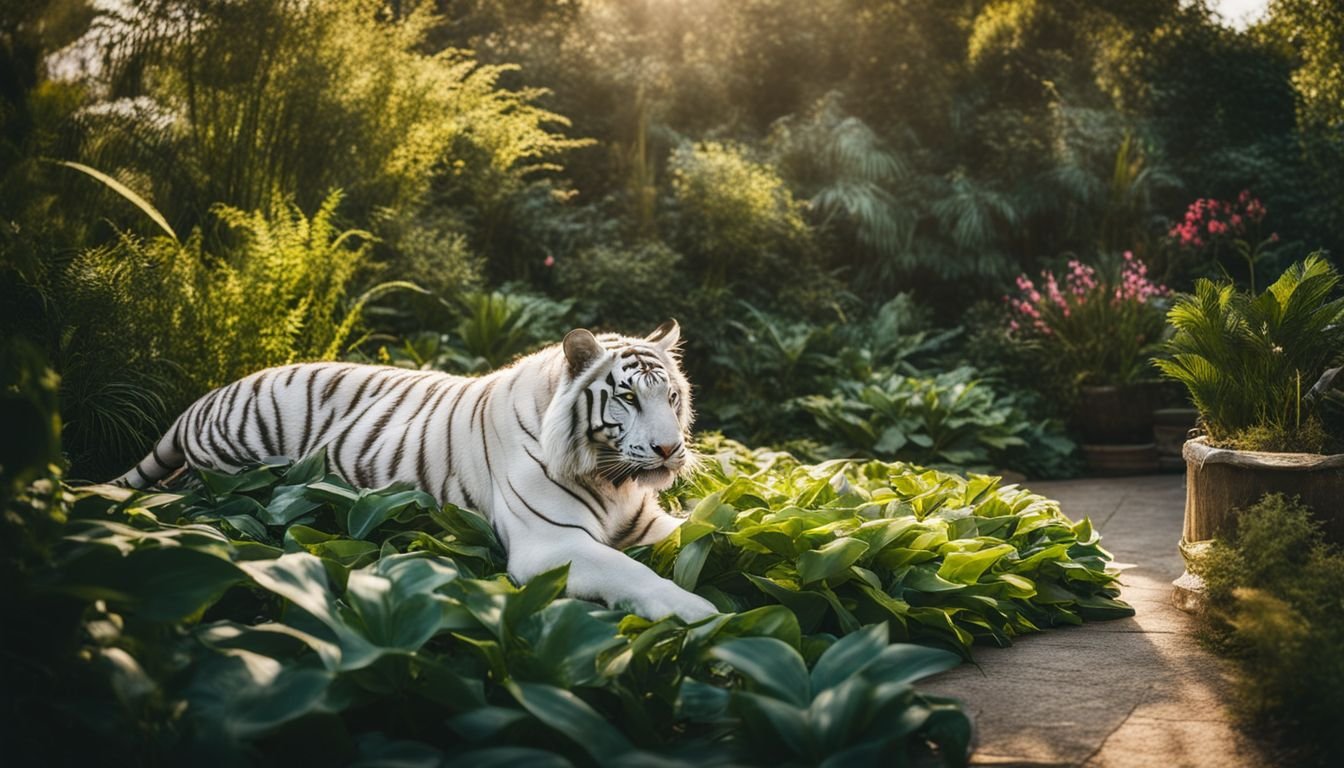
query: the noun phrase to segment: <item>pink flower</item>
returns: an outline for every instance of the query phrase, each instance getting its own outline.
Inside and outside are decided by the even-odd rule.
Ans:
[[[1276,233],[1271,233],[1269,240],[1271,243],[1275,243],[1279,242],[1279,235]]]
[[[548,254],[544,260],[543,265],[548,268],[553,267],[556,261],[553,255]]]
[[[1213,235],[1216,235],[1225,233],[1227,229],[1227,225],[1220,221],[1216,220],[1210,220],[1207,225],[1208,232]]]
[[[1250,219],[1255,222],[1262,220],[1266,213],[1266,209],[1259,199],[1252,199],[1246,206],[1245,212]]]

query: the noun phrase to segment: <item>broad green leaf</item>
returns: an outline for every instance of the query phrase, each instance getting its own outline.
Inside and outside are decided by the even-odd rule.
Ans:
[[[246,740],[262,736],[283,724],[315,712],[325,711],[325,696],[335,676],[322,668],[287,666],[274,659],[240,649],[210,656],[197,666],[185,696],[191,703],[189,715],[201,730],[221,732],[231,739]]]
[[[826,599],[814,592],[802,591],[782,585],[773,580],[753,575],[747,573],[747,579],[762,592],[774,599],[789,609],[796,615],[803,632],[814,632],[827,613],[828,605]]]
[[[381,492],[367,492],[361,495],[349,509],[347,516],[347,524],[352,538],[362,539],[383,523],[408,509],[431,510],[438,508],[435,500],[426,493],[419,490],[405,490],[391,493]]]
[[[51,582],[39,585],[47,589],[89,600],[107,600],[119,609],[131,612],[147,620],[165,622],[181,620],[200,612],[215,602],[230,586],[246,581],[246,576],[237,565],[212,553],[185,546],[138,548],[124,555],[111,546],[96,546],[63,563]]]
[[[729,705],[730,711],[738,716],[758,751],[755,757],[759,759],[789,755],[805,758],[813,752],[806,712],[802,707],[807,705],[795,705],[778,698],[742,691],[733,693]]]
[[[694,591],[698,581],[700,573],[710,552],[712,541],[712,537],[706,536],[695,540],[681,548],[676,560],[673,571],[673,579],[676,584],[687,591]]]
[[[517,678],[547,683],[568,689],[596,684],[602,679],[598,669],[598,658],[612,649],[626,645],[627,641],[617,634],[616,625],[594,618],[587,610],[588,604],[572,600],[558,600],[524,620],[517,633],[530,647],[535,661],[526,677],[520,672],[514,673]]]
[[[810,675],[811,690],[818,693],[839,684],[875,660],[888,643],[888,628],[885,622],[872,625],[838,640],[819,658]]]
[[[868,549],[868,544],[858,539],[845,537],[836,539],[814,550],[804,552],[799,555],[797,567],[804,585],[830,578],[847,571]]]
[[[977,551],[947,554],[938,570],[938,576],[949,581],[964,584],[973,584],[977,582],[982,573],[1003,557],[1016,551],[1014,547],[1008,544],[1002,544]]]
[[[544,684],[514,681],[504,686],[526,710],[544,724],[577,745],[598,761],[608,760],[632,749],[630,742],[590,706],[571,692]]]
[[[805,707],[811,699],[811,687],[806,667],[798,651],[781,641],[771,637],[747,637],[730,640],[710,649],[709,655],[732,666],[750,682],[753,689],[781,700],[797,707]]]

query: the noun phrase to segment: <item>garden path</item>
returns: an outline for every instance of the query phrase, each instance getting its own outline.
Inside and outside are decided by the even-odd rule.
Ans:
[[[1090,517],[1123,573],[1123,598],[1136,608],[1135,617],[1053,630],[1019,639],[1011,648],[975,648],[976,665],[967,664],[923,683],[922,689],[962,699],[975,720],[977,741],[972,765],[1084,766],[1088,768],[1212,766],[1227,768],[1269,764],[1250,739],[1245,736],[1228,711],[1231,666],[1197,645],[1193,618],[1171,605],[1171,581],[1184,571],[1177,547],[1183,523],[1184,483],[1181,474],[1140,477],[1027,483],[1032,490],[1060,501],[1064,512],[1074,519]]]

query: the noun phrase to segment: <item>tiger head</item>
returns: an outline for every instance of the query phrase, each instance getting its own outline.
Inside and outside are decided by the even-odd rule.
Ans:
[[[695,459],[689,444],[692,415],[689,385],[678,364],[679,325],[670,319],[644,339],[611,334],[596,336],[584,328],[569,332],[562,342],[564,379],[547,411],[544,425],[543,449],[548,454],[550,467],[563,467],[573,476],[595,478],[619,487],[630,481],[660,489],[667,487],[678,474],[691,468]]]

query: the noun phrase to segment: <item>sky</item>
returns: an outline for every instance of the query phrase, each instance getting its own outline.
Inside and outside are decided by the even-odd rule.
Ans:
[[[1210,5],[1222,15],[1227,22],[1238,28],[1244,28],[1262,14],[1268,5],[1269,0],[1212,0]]]

